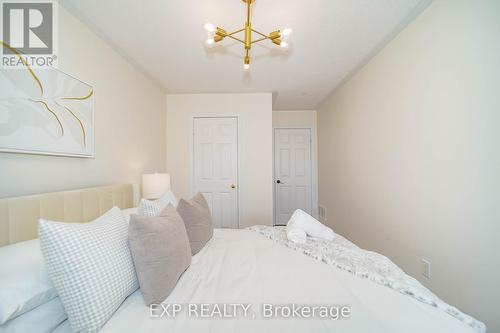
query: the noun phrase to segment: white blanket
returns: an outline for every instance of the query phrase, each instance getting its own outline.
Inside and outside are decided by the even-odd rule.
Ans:
[[[486,331],[485,325],[473,318],[463,313],[456,308],[444,302],[421,284],[417,280],[406,274],[396,265],[386,257],[378,253],[364,250],[349,242],[351,244],[342,243],[319,239],[310,239],[306,244],[296,244],[290,241],[282,227],[255,226],[247,229],[256,231],[284,246],[288,247],[307,255],[315,259],[350,272],[358,277],[365,278],[381,285],[386,286],[410,297],[412,297],[422,302],[442,310],[473,328],[478,332],[482,333]]]
[[[368,332],[373,333],[475,333],[474,329],[439,309],[365,279],[361,279],[350,273],[325,264],[279,244],[254,231],[246,230],[224,230],[216,229],[213,238],[201,252],[194,256],[191,265],[181,278],[176,287],[164,303],[213,303],[250,303],[256,318],[195,319],[187,317],[183,312],[174,319],[165,318],[152,319],[139,291],[131,295],[103,328],[102,332],[141,332],[150,333],[181,332],[260,332],[329,332],[352,333]],[[350,305],[351,317],[345,320],[276,318],[265,319],[261,315],[262,303],[281,304],[326,305]],[[348,246],[349,242],[337,235],[334,242]],[[64,324],[56,333],[67,332],[68,325]]]
[[[290,219],[287,224],[286,229],[288,239],[293,242],[303,244],[307,241],[307,236],[329,240],[334,240],[334,233],[332,229],[324,225],[313,217],[300,209],[297,209],[292,215]]]

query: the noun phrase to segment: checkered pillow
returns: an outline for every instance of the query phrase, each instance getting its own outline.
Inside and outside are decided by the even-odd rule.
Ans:
[[[128,224],[119,208],[114,207],[109,211],[90,223],[63,223],[39,219],[39,236],[41,249],[46,263],[48,273],[57,291],[67,313],[69,321],[74,331],[97,332],[109,319],[128,295],[138,289],[138,283],[128,243]]]
[[[152,217],[159,216],[160,212],[170,203],[175,207],[177,207],[178,203],[174,195],[171,191],[167,191],[162,197],[155,201],[147,200],[142,198],[139,204],[138,211],[139,215],[147,216]]]

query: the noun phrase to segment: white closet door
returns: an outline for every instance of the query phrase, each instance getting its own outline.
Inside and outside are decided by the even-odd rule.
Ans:
[[[194,118],[194,142],[193,149],[194,191],[203,193],[208,202],[211,209],[214,222],[216,228],[238,228],[238,150],[238,131],[237,118]]]
[[[311,133],[310,129],[275,129],[274,147],[275,185],[275,225],[286,225],[293,212],[297,209],[301,209],[312,215],[312,166],[311,143]]]

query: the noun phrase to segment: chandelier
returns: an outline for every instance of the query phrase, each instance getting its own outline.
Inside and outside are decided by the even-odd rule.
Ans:
[[[247,11],[247,18],[245,27],[232,32],[228,32],[220,27],[216,27],[210,23],[206,23],[204,27],[208,34],[208,38],[206,42],[209,45],[220,42],[226,38],[230,38],[244,44],[245,51],[244,64],[243,66],[246,71],[250,68],[250,51],[253,44],[268,40],[277,45],[283,48],[288,48],[288,38],[293,30],[289,28],[282,30],[277,30],[267,34],[262,33],[252,28],[252,25],[250,20],[251,16],[251,5],[256,0],[241,0],[246,3]],[[235,36],[241,33],[244,33],[244,38],[239,38]],[[256,39],[252,38],[252,32],[260,36]]]

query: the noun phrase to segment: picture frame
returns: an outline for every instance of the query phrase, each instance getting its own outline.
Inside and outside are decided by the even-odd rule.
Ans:
[[[32,68],[26,65],[21,69],[1,69],[0,74],[0,138],[0,152],[77,157],[86,158],[94,158],[95,154],[94,129],[94,87],[73,76],[55,68]]]

